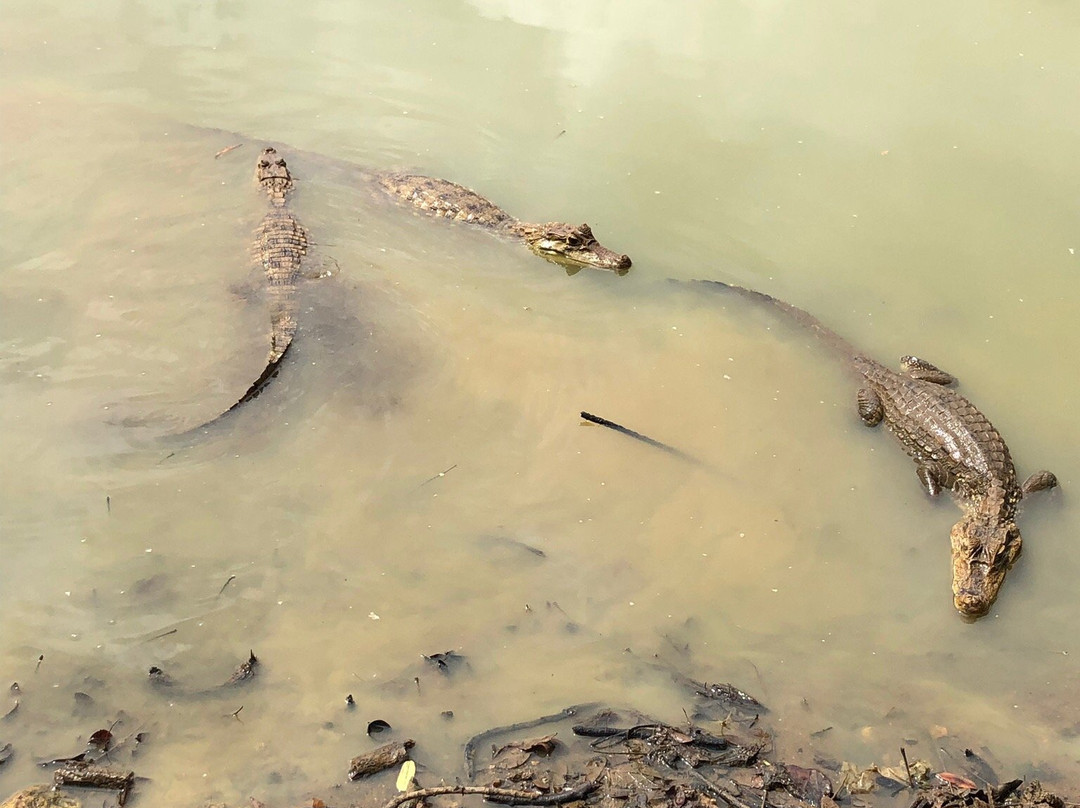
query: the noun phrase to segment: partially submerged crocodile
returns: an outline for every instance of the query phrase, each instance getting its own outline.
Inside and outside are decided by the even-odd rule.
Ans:
[[[932,497],[944,489],[950,490],[965,513],[951,530],[952,584],[955,608],[968,619],[986,615],[994,602],[1008,570],[1021,554],[1021,535],[1015,523],[1018,504],[1028,493],[1057,486],[1056,477],[1049,471],[1038,471],[1020,485],[1008,448],[1000,434],[973,404],[949,386],[956,379],[933,365],[912,355],[901,358],[901,374],[866,356],[805,311],[763,293],[714,281],[704,281],[709,287],[739,294],[780,310],[821,338],[834,352],[845,358],[864,383],[857,397],[859,417],[870,427],[883,422],[917,464],[918,479]]]
[[[253,259],[264,270],[271,326],[270,343],[266,366],[260,375],[239,400],[225,412],[230,412],[259,395],[266,386],[279,372],[281,363],[293,342],[297,329],[296,310],[296,294],[303,260],[309,246],[307,231],[288,207],[287,198],[293,187],[293,180],[285,160],[270,146],[261,152],[256,163],[255,180],[268,198],[269,208],[255,232],[250,251]]]
[[[504,236],[524,241],[530,249],[545,259],[572,267],[583,265],[612,270],[624,275],[632,265],[629,256],[615,253],[597,242],[588,224],[576,226],[563,223],[533,224],[519,221],[491,202],[470,189],[447,180],[406,173],[386,172],[376,174],[376,182],[382,190],[433,216],[474,224]]]

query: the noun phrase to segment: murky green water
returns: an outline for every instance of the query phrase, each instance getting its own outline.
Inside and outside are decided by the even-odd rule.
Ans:
[[[0,683],[20,682],[19,708],[0,728],[18,755],[0,769],[0,794],[42,778],[34,759],[75,753],[84,735],[124,713],[126,731],[148,731],[138,790],[152,804],[240,803],[252,794],[280,806],[342,779],[348,758],[370,747],[363,727],[379,716],[418,741],[417,756],[436,777],[456,771],[461,743],[477,731],[597,699],[679,719],[688,695],[645,664],[656,654],[697,679],[735,681],[770,704],[788,758],[894,762],[899,745],[948,768],[939,747],[986,746],[1006,775],[1078,778],[1078,581],[1076,303],[1080,290],[1079,9],[1067,4],[695,3],[678,8],[639,3],[540,4],[497,0],[403,3],[5,3],[1,33],[0,401],[3,417]],[[819,350],[762,314],[670,288],[667,277],[739,281],[804,306],[882,359],[914,351],[951,370],[1007,437],[1022,474],[1048,466],[1063,484],[1024,513],[1025,550],[991,616],[968,626],[951,609],[947,536],[957,509],[925,499],[909,462],[887,436],[858,425],[851,381]],[[249,175],[262,138],[285,143],[300,186],[293,207],[339,272],[308,285],[295,360],[265,394],[195,445],[160,439],[213,418],[245,390],[265,359],[265,312],[251,294],[247,242],[262,209]],[[602,242],[635,258],[627,277],[586,270],[571,277],[517,246],[376,202],[348,165],[410,168],[469,184],[524,219],[589,221]],[[144,673],[157,664],[194,690],[221,683],[251,647],[266,664],[255,688],[199,698],[150,691]],[[699,468],[578,420],[585,408],[696,454]],[[469,657],[469,671],[443,680],[419,656],[453,648]]]

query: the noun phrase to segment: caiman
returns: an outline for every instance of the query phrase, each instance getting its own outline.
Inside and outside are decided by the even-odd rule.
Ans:
[[[270,344],[265,369],[239,400],[229,408],[228,413],[256,397],[279,372],[281,363],[291,346],[297,330],[297,309],[296,294],[303,261],[309,247],[308,232],[288,207],[287,199],[295,184],[285,160],[270,146],[259,154],[255,169],[255,180],[268,199],[268,210],[256,230],[250,249],[253,260],[264,270],[271,327]]]
[[[461,185],[447,180],[406,173],[384,172],[375,175],[378,187],[393,196],[405,201],[417,209],[433,216],[476,225],[499,235],[522,241],[539,256],[572,269],[584,266],[612,270],[621,275],[628,271],[632,263],[628,255],[616,253],[597,242],[588,223],[575,226],[564,223],[533,224],[520,221],[477,193]]]
[[[965,514],[951,529],[952,587],[955,608],[966,618],[975,619],[988,613],[1008,572],[1021,553],[1022,540],[1015,519],[1020,501],[1029,494],[1058,485],[1056,478],[1049,470],[1036,472],[1020,485],[1008,448],[998,431],[972,403],[950,387],[956,378],[914,355],[900,358],[901,372],[896,372],[860,352],[838,334],[801,309],[760,292],[715,281],[701,281],[713,288],[735,293],[776,308],[820,337],[829,348],[845,359],[863,383],[857,394],[857,409],[862,422],[871,427],[884,422],[916,464],[918,478],[930,496],[936,496],[943,489],[951,491]]]

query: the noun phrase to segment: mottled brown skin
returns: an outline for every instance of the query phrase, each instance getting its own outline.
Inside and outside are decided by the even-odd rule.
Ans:
[[[859,393],[859,414],[869,427],[882,421],[916,463],[919,480],[932,497],[944,489],[952,492],[965,513],[951,530],[953,604],[962,615],[976,619],[989,611],[1009,570],[1020,554],[1023,541],[1015,521],[1018,506],[1025,493],[1057,485],[1051,472],[1039,472],[1020,486],[1007,445],[988,419],[970,401],[946,385],[952,381],[932,381],[918,377],[921,362],[913,357],[903,357],[904,374],[895,372],[864,356],[854,356],[851,361],[866,383]]]
[[[433,216],[476,225],[505,236],[522,240],[538,255],[556,263],[574,266],[588,266],[611,270],[623,275],[631,266],[631,259],[626,255],[613,252],[598,242],[587,224],[576,226],[563,223],[532,224],[519,221],[485,198],[465,187],[447,180],[406,173],[389,172],[376,175],[377,184],[384,191]]]
[[[287,207],[287,197],[293,187],[293,181],[285,160],[272,148],[266,148],[257,160],[255,177],[260,187],[266,194],[271,206],[256,231],[252,250],[265,273],[270,303],[272,334],[268,363],[273,364],[279,361],[291,343],[297,329],[295,294],[303,260],[309,246],[307,232]]]
[[[50,785],[41,784],[28,787],[10,796],[0,804],[0,808],[82,808],[82,802],[55,789]]]
[[[230,412],[258,396],[279,371],[281,362],[292,343],[297,330],[297,309],[296,294],[304,259],[309,249],[308,232],[288,208],[287,197],[295,186],[286,162],[273,147],[268,147],[259,154],[255,169],[255,181],[268,198],[268,209],[256,230],[250,247],[251,259],[263,269],[271,324],[270,345],[264,370],[239,400],[225,412]]]
[[[856,351],[848,342],[806,312],[760,292],[714,282],[708,283],[775,306],[821,337],[832,349],[847,359],[864,383],[858,394],[858,414],[868,427],[882,423],[895,435],[909,456],[916,462],[918,478],[931,497],[949,489],[965,513],[951,530],[952,584],[955,608],[970,620],[987,614],[994,602],[1009,569],[1021,553],[1022,540],[1015,522],[1018,505],[1025,495],[1057,485],[1054,474],[1041,470],[1019,485],[1010,452],[999,432],[972,403],[949,386],[956,379],[925,361],[908,355],[901,360],[902,372],[896,372]]]

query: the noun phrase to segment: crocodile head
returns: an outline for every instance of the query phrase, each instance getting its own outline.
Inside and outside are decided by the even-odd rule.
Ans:
[[[582,265],[613,270],[619,274],[625,274],[631,266],[631,259],[626,254],[618,254],[601,245],[595,238],[588,224],[578,226],[562,223],[548,223],[536,225],[521,225],[521,235],[533,251],[548,260],[573,267]]]
[[[997,514],[974,511],[955,524],[951,532],[954,605],[963,617],[970,619],[981,617],[988,613],[996,598],[1007,572],[1020,555],[1022,544],[1020,531],[1011,519],[1003,519]]]
[[[293,185],[290,173],[284,158],[279,155],[273,147],[267,147],[260,154],[256,164],[255,179],[271,198],[275,200],[283,200],[286,195]]]

